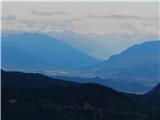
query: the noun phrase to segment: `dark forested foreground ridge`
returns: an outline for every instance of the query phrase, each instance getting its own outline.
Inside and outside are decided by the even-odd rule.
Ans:
[[[45,120],[43,119],[50,120],[160,120],[160,87],[159,85],[149,93],[144,95],[138,95],[122,93],[116,91],[110,88],[106,87],[97,84],[85,83],[87,84],[82,84],[71,82],[61,81],[56,79],[52,79],[43,75],[39,74],[14,72],[9,72],[1,71],[2,79],[2,120]]]

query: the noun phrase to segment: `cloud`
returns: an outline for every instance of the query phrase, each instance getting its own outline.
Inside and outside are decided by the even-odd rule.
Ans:
[[[122,20],[126,19],[130,19],[131,21],[131,19],[136,20],[148,20],[148,18],[140,16],[136,16],[126,15],[114,15],[102,16],[92,15],[91,14],[87,15],[88,18],[99,19],[124,19]]]
[[[126,30],[125,34],[126,33],[129,34],[130,33],[131,34],[142,33],[140,29],[136,27],[136,25],[129,23],[125,23],[127,22],[120,24],[120,26],[118,27],[123,28],[124,32]]]
[[[73,18],[69,19],[63,21],[66,22],[71,23],[72,22],[84,20],[84,18]]]
[[[2,22],[4,22],[8,24],[11,24],[15,22],[16,20],[16,16],[10,15],[6,15],[8,16],[2,16]]]
[[[61,31],[65,31],[68,30],[66,31],[70,30],[70,31],[74,29],[75,26],[71,23],[67,21],[47,21],[39,23],[41,24],[42,28],[46,28],[46,30],[50,31],[54,29],[55,30]]]
[[[62,11],[53,12],[51,11],[46,10],[46,11],[32,10],[31,11],[33,15],[36,15],[45,16],[58,15],[67,15],[67,13]]]
[[[38,29],[38,28],[42,30],[42,32],[45,28],[45,30],[49,29],[47,30],[57,29],[59,31],[69,30],[73,30],[75,28],[75,24],[71,22],[74,22],[83,20],[83,18],[75,17],[76,18],[72,18],[63,20],[39,20],[37,23],[37,20],[26,20],[24,19],[19,21],[19,23],[28,29],[34,29],[32,28]]]
[[[55,20],[42,20],[38,22],[35,20],[22,20],[18,22],[26,29],[30,30],[34,30],[49,31],[54,31],[52,30],[57,31],[72,30],[73,30],[75,26],[71,23],[71,21],[75,21],[79,19],[69,19],[67,20],[63,20],[59,21]]]
[[[33,27],[33,26],[35,23],[35,21],[27,20],[21,20],[20,22],[28,27]]]

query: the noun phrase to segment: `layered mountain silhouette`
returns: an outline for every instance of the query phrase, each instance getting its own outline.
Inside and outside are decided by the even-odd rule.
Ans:
[[[90,69],[93,69],[99,74],[104,77],[118,78],[127,79],[146,79],[159,80],[160,76],[159,66],[160,64],[160,59],[159,61],[160,55],[159,47],[160,45],[160,41],[149,41],[151,42],[146,42],[141,44],[135,45],[132,46],[127,49],[116,55],[111,56],[108,60],[96,65],[92,68]]]
[[[160,63],[159,59],[160,55],[159,47],[160,45],[160,41],[149,41],[151,42],[146,42],[138,45],[134,45],[130,47],[124,51],[119,54],[111,56],[108,60],[101,63],[96,66],[98,73],[105,73],[106,77],[108,75],[112,76],[121,77],[131,78],[138,77],[145,77],[158,78],[159,76],[159,70],[158,66]]]
[[[6,36],[2,38],[2,67],[4,68],[11,69],[24,69],[28,68],[33,69],[44,69],[49,70],[47,69],[62,68],[62,69],[69,68],[73,68],[85,67],[89,65],[93,65],[99,61],[94,58],[90,56],[89,56],[75,48],[74,48],[67,44],[59,40],[47,36],[43,34],[37,33],[16,33],[18,34],[13,34]],[[74,59],[72,58],[76,58],[76,60]]]
[[[108,33],[100,35],[101,34],[83,33],[77,33],[73,31],[66,31],[58,32],[53,31],[46,33],[46,34],[52,37],[57,38],[65,42],[66,42],[72,46],[78,48],[88,54],[102,60],[107,59],[112,55],[114,55],[124,50],[132,45],[133,45],[136,43],[141,43],[145,41],[148,41],[153,39],[153,36],[147,35],[144,36],[139,34],[133,35],[131,36],[127,34],[116,36],[118,35],[108,34]]]
[[[160,107],[155,105],[153,109],[152,106],[148,106],[147,104],[139,105],[140,101],[144,100],[146,101],[145,95],[138,96],[136,95],[130,95],[123,93],[118,92],[110,88],[101,85],[89,83],[83,84],[76,83],[63,81],[64,80],[53,79],[40,74],[32,73],[9,72],[1,71],[2,79],[2,119],[8,120],[15,119],[19,119],[23,120],[30,119],[37,119],[41,120],[45,119],[50,120],[54,119],[59,120],[69,120],[67,119],[73,120],[77,119],[78,120],[98,120],[96,119],[104,120],[108,119],[115,120],[139,120],[137,119],[144,120],[159,120],[160,116],[159,117]]]
[[[145,93],[149,91],[153,88],[154,84],[152,87],[152,85],[150,86],[146,86],[145,84],[141,84],[145,82],[142,81],[142,83],[131,81],[127,81],[122,79],[116,80],[118,79],[107,78],[103,78],[105,79],[98,77],[87,78],[85,77],[78,77],[64,76],[60,76],[56,75],[58,76],[53,76],[53,78],[63,79],[63,80],[76,82],[81,83],[93,83],[100,84],[105,86],[110,87],[116,90],[125,92],[138,93]]]
[[[158,41],[153,41],[142,43],[143,44],[134,45],[125,50],[118,54],[110,57],[108,60],[101,62],[93,66],[87,68],[84,70],[88,70],[85,72],[92,72],[97,75],[96,77],[86,78],[79,76],[80,77],[68,76],[70,77],[64,76],[56,76],[57,78],[61,78],[67,80],[71,80],[77,82],[83,83],[90,82],[96,83],[111,87],[117,90],[122,91],[138,93],[145,93],[151,90],[156,84],[160,82],[160,72],[159,68],[160,62],[160,53],[159,49],[160,45],[160,41],[156,40]]]
[[[89,55],[93,56],[99,59],[103,59],[109,56],[114,54],[115,52],[112,48],[111,44],[110,46],[110,48],[108,44],[109,42],[105,42],[105,40],[103,40],[100,38],[96,38],[95,36],[88,34],[74,33],[76,32],[70,31],[64,31],[62,32],[53,32],[45,33],[49,36],[56,38],[65,42],[75,47],[88,54]],[[105,37],[108,38],[108,36]],[[110,43],[112,41],[111,39]]]
[[[30,71],[31,70],[38,72],[52,70],[61,70],[66,69],[68,70],[73,69],[73,74],[79,74],[75,72],[77,69],[82,71],[79,73],[81,76],[81,72],[89,72],[84,70],[90,66],[88,71],[95,74],[95,78],[87,78],[83,76],[78,77],[70,76],[69,77],[65,76],[57,76],[57,78],[75,82],[86,83],[90,82],[108,86],[117,90],[131,92],[140,92],[144,93],[149,90],[158,83],[160,82],[160,72],[159,68],[160,62],[159,57],[160,59],[160,53],[159,49],[160,45],[160,40],[147,42],[140,44],[134,45],[116,55],[111,56],[109,59],[99,63],[98,60],[84,53],[78,49],[71,46],[64,42],[65,40],[59,40],[59,38],[65,39],[64,35],[66,36],[66,40],[70,39],[75,44],[82,39],[85,41],[83,47],[87,50],[85,45],[86,41],[84,36],[74,41],[74,39],[80,35],[73,35],[74,37],[71,39],[72,34],[67,37],[67,35],[73,33],[63,33],[62,36],[56,35],[49,37],[43,34],[37,33],[29,33],[15,32],[11,31],[10,33],[6,32],[2,38],[2,68],[10,70],[14,69]],[[154,96],[152,99],[154,100]],[[95,45],[96,43],[92,44]],[[78,69],[83,68],[85,69]]]

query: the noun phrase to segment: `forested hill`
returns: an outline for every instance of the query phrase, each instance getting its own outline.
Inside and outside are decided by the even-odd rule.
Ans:
[[[159,120],[160,117],[158,113],[160,113],[159,109],[152,109],[152,107],[141,107],[136,104],[133,100],[123,93],[118,92],[110,88],[96,84],[89,83],[83,84],[74,83],[70,82],[60,81],[56,79],[52,79],[42,75],[38,74],[28,73],[12,72],[8,72],[2,71],[2,114],[2,120],[24,120],[28,119],[35,120],[45,120],[43,119],[51,120],[55,119],[56,120],[106,120],[110,119],[113,120]]]

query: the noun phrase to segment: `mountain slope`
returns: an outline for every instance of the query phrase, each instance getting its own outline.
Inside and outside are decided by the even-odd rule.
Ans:
[[[145,99],[145,102],[144,103],[151,106],[160,107],[160,82],[158,85],[154,87],[151,91],[146,94],[145,94],[143,99]]]
[[[152,88],[151,86],[147,86],[139,83],[134,82],[126,81],[122,79],[116,80],[108,78],[109,79],[105,78],[107,79],[103,79],[99,77],[85,78],[87,77],[71,77],[67,76],[69,77],[65,76],[53,76],[53,78],[57,78],[62,79],[67,81],[71,81],[81,83],[94,83],[102,85],[113,88],[114,89],[118,91],[126,92],[137,93],[145,93],[151,90]]]
[[[121,78],[132,78],[130,79],[144,78],[151,79],[149,78],[158,79],[160,76],[159,67],[160,63],[159,59],[160,55],[159,47],[160,45],[160,41],[149,41],[151,42],[147,42],[137,45],[135,45],[127,49],[119,54],[113,56],[109,58],[109,60],[103,62],[99,64],[98,64],[94,67],[98,73],[107,77],[107,76]]]
[[[61,86],[62,84],[62,86],[69,85],[75,85],[78,83],[64,81],[62,80],[50,78],[46,76],[36,73],[30,73],[14,72],[7,72],[2,70],[1,73],[2,79],[1,83],[3,87],[32,87],[36,88],[47,87],[52,87],[57,85]]]
[[[13,46],[11,47],[17,48],[22,50],[22,52],[25,51],[39,59],[39,61],[34,61],[34,58],[32,62],[37,62],[42,61],[44,62],[42,66],[42,68],[46,68],[50,67],[51,69],[58,68],[72,68],[70,67],[75,68],[83,67],[97,63],[99,61],[94,58],[90,56],[89,56],[82,52],[61,41],[47,36],[43,34],[35,33],[22,33],[18,34],[12,34],[3,38],[2,37],[2,48],[4,48],[2,53],[2,67],[6,64],[3,63],[8,63],[9,65],[11,61],[8,59],[4,59],[7,57],[3,57],[4,56],[9,56],[13,53],[3,54],[6,51],[13,51],[11,50],[7,50],[10,48],[7,48],[3,47],[3,46],[8,45]],[[24,65],[28,65],[28,67],[33,68],[30,65],[25,63],[25,62],[27,59],[23,60],[23,58],[21,58]],[[19,54],[20,53],[15,53],[15,59],[18,59],[17,54]],[[31,56],[28,56],[28,59],[33,59],[29,57]],[[41,64],[41,63],[42,62],[38,63]]]
[[[18,47],[14,47],[16,46],[10,44],[10,45],[5,44],[3,45],[2,46],[2,67],[6,68],[15,69],[13,68],[24,69],[30,69],[28,68],[32,69],[30,67],[31,65],[33,70],[34,69],[39,68],[43,63],[44,65],[43,61],[42,61],[37,57],[30,53]],[[37,62],[38,61],[40,62]]]
[[[137,87],[131,88],[133,87],[125,86],[125,84],[124,84],[125,88],[124,87],[123,91],[133,92],[142,92],[143,93],[147,92],[153,88],[154,86],[160,82],[160,69],[159,71],[160,63],[160,40],[155,40],[157,41],[153,41],[147,42],[129,47],[129,48],[116,55],[112,56],[107,60],[95,65],[94,66],[89,68],[88,70],[93,72],[99,76],[104,79],[106,79],[110,78],[116,81],[118,81],[124,83],[128,83],[133,84],[137,86],[144,86],[144,88],[148,88],[147,89],[143,89],[143,88],[139,91],[139,88]]]
[[[45,118],[48,120],[54,119],[59,120],[65,120],[69,119],[72,120],[79,119],[77,120],[85,119],[83,120],[94,119],[108,119],[109,116],[114,120],[122,119],[127,117],[132,119],[130,120],[135,120],[137,117],[142,119],[145,118],[145,115],[140,115],[136,113],[136,108],[132,102],[127,97],[120,93],[110,88],[105,87],[97,84],[92,84],[90,83],[86,84],[82,84],[60,81],[56,79],[52,79],[39,74],[24,73],[14,72],[8,72],[2,71],[2,119],[8,120],[15,119],[19,119],[23,120],[28,119],[37,119],[42,120]],[[117,117],[113,116],[117,115]]]
[[[148,93],[149,95],[153,95],[160,96],[160,82],[155,88]]]
[[[52,37],[54,37],[66,42],[71,45],[76,47],[88,54],[102,60],[106,60],[107,59],[111,56],[116,54],[124,50],[132,45],[144,42],[145,41],[153,39],[156,36],[144,35],[137,34],[135,35],[130,35],[126,34],[122,35],[116,35],[107,33],[105,34],[101,34],[83,33],[78,33],[71,31],[65,31],[61,32],[51,32],[45,33],[48,35]],[[158,36],[156,37],[157,39],[158,37]]]
[[[94,36],[87,34],[76,33],[72,31],[65,31],[61,32],[50,32],[46,34],[48,35],[55,38],[59,39],[65,42],[66,42],[72,46],[73,46],[88,54],[89,55],[96,57],[94,58],[102,59],[106,59],[106,58],[114,53],[114,49],[113,51],[104,41],[98,38],[94,38]],[[106,39],[108,37],[107,35]]]
[[[138,95],[130,94],[126,94],[127,96],[139,105],[144,106],[148,106],[152,107],[157,108],[160,110],[160,83],[153,88],[152,89],[152,90],[143,95]]]
[[[156,60],[158,59],[159,55],[159,49],[160,41],[151,41],[153,42],[148,42],[130,47],[124,51],[121,52],[121,53],[110,57],[109,60],[105,61],[99,65],[105,65],[104,67],[100,66],[98,67],[102,67],[100,69],[114,68],[118,69],[116,68],[125,68],[132,67],[138,65],[142,63],[153,62],[157,62]],[[157,59],[153,59],[151,62],[151,57],[153,57],[157,58]]]
[[[159,110],[146,107],[145,109],[135,105],[131,99],[126,94],[118,92],[110,88],[95,84],[88,83],[84,84],[80,84],[76,83],[61,81],[56,79],[52,79],[43,75],[39,74],[28,73],[12,72],[8,72],[2,71],[2,92],[1,96],[2,100],[2,119],[8,120],[15,119],[25,120],[28,119],[37,119],[41,120],[45,119],[50,120],[54,119],[59,120],[76,120],[74,119],[80,120],[84,119],[85,120],[95,120],[99,119],[104,120],[108,119],[117,120],[139,120],[137,119],[144,120],[159,120],[160,116],[159,115]]]

